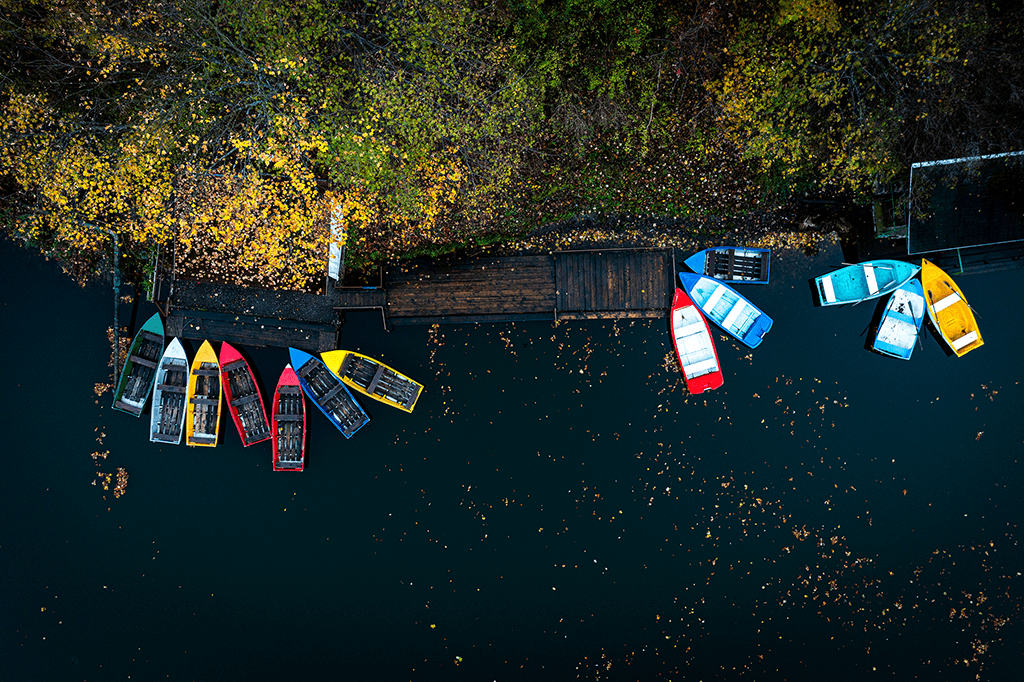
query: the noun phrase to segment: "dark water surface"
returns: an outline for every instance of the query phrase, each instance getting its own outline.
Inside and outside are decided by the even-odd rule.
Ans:
[[[912,679],[1018,679],[1024,657],[1020,534],[1024,413],[1020,355],[1022,270],[958,278],[979,315],[986,346],[960,359],[948,357],[931,334],[907,363],[864,350],[874,305],[815,309],[807,281],[842,261],[836,246],[815,257],[777,254],[771,286],[742,289],[776,321],[762,346],[752,352],[715,334],[727,384],[707,397],[687,397],[671,353],[666,321],[406,327],[384,332],[378,314],[351,315],[342,332],[342,346],[374,355],[427,386],[413,415],[364,399],[373,421],[348,442],[315,412],[305,473],[272,473],[269,442],[244,449],[228,420],[216,450],[148,443],[148,420],[110,411],[110,393],[97,400],[93,385],[105,379],[111,306],[110,286],[77,287],[53,265],[4,243],[1,269],[4,433],[0,539],[0,680],[385,680]],[[268,392],[288,358],[285,349],[245,349]],[[120,467],[130,472],[127,494],[118,500],[91,481]],[[96,466],[89,453],[107,450],[110,457]],[[154,311],[143,303],[138,324]]]

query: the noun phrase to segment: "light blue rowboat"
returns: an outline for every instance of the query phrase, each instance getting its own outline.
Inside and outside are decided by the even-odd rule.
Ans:
[[[879,297],[893,292],[917,274],[921,266],[895,260],[873,260],[844,267],[815,279],[816,286],[821,306],[839,305],[858,302]]]
[[[732,288],[721,282],[705,276],[691,273],[681,272],[679,277],[683,287],[691,299],[712,322],[744,344],[751,348],[757,347],[773,324],[771,318]]]
[[[891,294],[877,331],[872,348],[880,353],[894,357],[909,360],[914,349],[925,316],[925,302],[921,281],[913,277]]]

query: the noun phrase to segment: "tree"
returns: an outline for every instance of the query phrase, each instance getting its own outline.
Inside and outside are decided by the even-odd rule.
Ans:
[[[831,187],[860,190],[870,181],[891,179],[928,145],[906,143],[909,128],[924,109],[942,105],[943,95],[961,88],[969,75],[961,69],[969,54],[993,35],[996,27],[983,6],[956,0],[881,0],[855,3],[836,0],[771,0],[750,5],[729,48],[729,60],[724,76],[711,86],[722,106],[721,126],[766,173],[785,182],[816,180]],[[951,154],[963,149],[949,135],[942,140]]]

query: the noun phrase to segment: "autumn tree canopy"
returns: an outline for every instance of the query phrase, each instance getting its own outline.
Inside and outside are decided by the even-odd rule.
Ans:
[[[617,144],[599,163],[641,166],[645,157],[679,158],[727,148],[757,183],[861,192],[872,182],[898,177],[913,160],[1012,150],[1023,146],[1021,15],[965,0],[757,0],[750,2],[634,0],[409,0],[278,2],[258,0],[0,0],[0,211],[12,232],[51,253],[88,259],[116,232],[129,255],[142,262],[155,247],[175,239],[178,252],[223,277],[296,288],[323,276],[327,211],[336,209],[348,228],[350,256],[362,262],[470,240],[545,218],[543,198],[555,191],[585,193],[580,163],[602,145]],[[617,210],[613,194],[596,194],[610,212]]]

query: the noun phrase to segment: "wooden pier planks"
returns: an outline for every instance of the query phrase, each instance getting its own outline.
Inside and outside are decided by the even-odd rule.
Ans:
[[[226,341],[234,345],[285,347],[291,346],[314,352],[329,350],[337,347],[337,328],[331,325],[317,324],[300,321],[238,315],[217,312],[174,309],[166,321],[168,335],[195,340],[211,339],[219,341]]]
[[[537,254],[502,257],[482,257],[470,259],[449,259],[433,262],[422,261],[388,269],[385,275],[387,294],[386,316],[394,324],[431,324],[445,322],[468,322],[514,320],[533,315],[537,319],[553,319],[555,296],[554,262],[549,254]]]
[[[557,319],[602,319],[660,317],[669,309],[674,288],[674,253],[672,249],[650,250],[621,249],[617,250],[555,252],[554,257],[557,288]]]
[[[422,324],[449,324],[530,320],[648,318],[664,316],[670,307],[675,285],[674,250],[638,248],[559,252],[505,256],[454,257],[436,260],[422,259],[391,265],[384,270],[381,288],[333,288],[334,311],[382,308],[387,323],[397,325]],[[203,311],[176,309],[167,319],[167,334],[193,339],[214,339],[252,346],[291,346],[315,353],[337,348],[337,328],[322,324]]]

